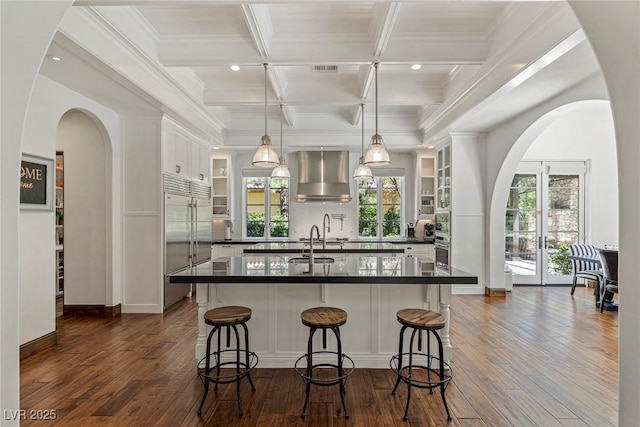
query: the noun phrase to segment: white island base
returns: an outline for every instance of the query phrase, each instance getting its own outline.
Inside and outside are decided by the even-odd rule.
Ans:
[[[449,334],[451,285],[426,284],[337,284],[268,284],[264,283],[248,284],[206,284],[198,283],[197,288],[199,331],[195,352],[197,362],[204,357],[207,337],[209,329],[202,319],[207,310],[222,306],[239,305],[249,307],[252,311],[252,317],[247,323],[249,331],[250,349],[259,356],[259,368],[292,368],[297,359],[305,353],[309,329],[301,323],[300,313],[309,308],[319,306],[333,306],[345,310],[348,315],[347,323],[340,328],[344,353],[354,360],[356,368],[389,368],[389,359],[398,352],[399,332],[401,327],[396,318],[396,311],[405,308],[423,308],[443,313],[447,324],[440,332],[444,348],[444,360],[450,363],[452,348]],[[322,348],[322,333],[317,333],[314,338],[314,350]],[[335,350],[335,340],[332,333],[327,333],[328,350]],[[410,334],[406,333],[404,342],[408,344]],[[437,350],[437,346],[434,341],[431,348]]]

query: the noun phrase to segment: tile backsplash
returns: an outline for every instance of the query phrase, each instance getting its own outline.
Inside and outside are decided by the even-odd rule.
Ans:
[[[354,201],[347,203],[302,203],[292,202],[290,206],[290,238],[296,240],[302,237],[308,237],[312,225],[318,225],[322,234],[322,225],[324,213],[344,216],[343,220],[336,218],[330,218],[331,231],[327,233],[327,237],[331,238],[346,237],[353,239],[357,237],[357,224],[356,205]],[[225,239],[226,227],[231,226],[231,238],[234,240],[242,239],[242,224],[239,219],[233,222],[226,220],[213,220],[213,240],[221,240]]]

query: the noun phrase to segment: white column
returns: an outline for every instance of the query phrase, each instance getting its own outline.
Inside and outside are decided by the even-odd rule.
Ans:
[[[637,278],[637,262],[640,257],[640,224],[637,219],[640,208],[640,198],[637,193],[640,180],[640,128],[637,121],[640,116],[640,62],[638,58],[640,50],[640,3],[636,1],[591,1],[587,2],[571,0],[570,4],[577,16],[597,56],[606,80],[612,104],[617,144],[619,192],[619,227],[620,233],[619,242],[620,250],[619,275],[621,283],[619,321],[619,426],[637,425],[640,415],[638,400],[640,393],[640,370],[636,368],[640,357],[640,287],[636,286]]]
[[[19,338],[18,333],[19,279],[18,271],[19,261],[16,246],[18,240],[19,172],[21,143],[24,121],[32,89],[40,66],[50,42],[63,15],[72,4],[72,0],[31,2],[0,1],[0,15],[1,43],[0,52],[1,76],[1,116],[0,131],[2,144],[0,144],[0,224],[0,328],[0,407],[4,410],[19,410]],[[3,420],[1,425],[18,425],[17,420]]]
[[[457,294],[479,294],[484,293],[485,282],[484,269],[484,225],[485,157],[485,134],[475,133],[451,133],[451,153],[451,262],[452,266],[478,276],[478,285],[453,285],[453,292]]]

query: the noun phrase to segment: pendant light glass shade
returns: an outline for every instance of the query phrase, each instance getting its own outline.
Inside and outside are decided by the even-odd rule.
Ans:
[[[265,167],[273,167],[279,165],[278,155],[271,145],[271,139],[267,132],[267,65],[265,62],[264,66],[265,100],[265,134],[261,137],[261,142],[254,155],[252,163],[254,166]]]
[[[361,104],[361,122],[362,128],[361,151],[361,155],[359,159],[359,162],[353,173],[353,179],[363,181],[368,181],[374,178],[373,177],[370,167],[364,164],[364,104]]]
[[[370,166],[382,166],[390,164],[390,158],[382,137],[378,132],[378,69],[379,63],[374,61],[375,79],[375,133],[371,138],[370,144],[367,152],[364,158],[364,164]]]
[[[281,163],[273,169],[271,176],[273,178],[290,178],[290,172],[284,161],[284,159],[281,155],[279,159]]]
[[[281,113],[280,128],[280,152],[279,163],[272,171],[271,178],[290,178],[290,172],[285,162],[283,154],[284,154],[283,149],[283,104],[280,104]]]

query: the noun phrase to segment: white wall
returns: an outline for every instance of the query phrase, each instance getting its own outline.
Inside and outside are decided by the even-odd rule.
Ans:
[[[22,223],[19,233],[20,261],[20,345],[55,330],[55,221],[53,212],[20,212],[20,219]],[[91,112],[104,126],[111,142],[109,153],[114,160],[112,166],[113,188],[120,189],[119,141],[120,127],[118,117],[114,112],[42,76],[38,76],[26,118],[23,139],[23,152],[54,159],[56,148],[56,134],[61,117],[69,110],[78,109]],[[102,304],[113,305],[120,303],[121,271],[121,258],[114,255],[111,268],[106,276],[112,276],[111,285],[101,293]],[[121,247],[119,195],[117,191],[113,198],[112,212],[118,212],[112,216],[111,226],[114,232],[104,247]],[[34,268],[34,259],[38,260],[39,268]]]
[[[561,116],[542,132],[525,153],[523,160],[589,160],[590,166],[586,181],[586,199],[587,205],[585,235],[587,242],[602,247],[606,244],[618,244],[618,200],[617,167],[615,136],[610,108],[606,102],[600,102],[583,110],[573,111]]]
[[[339,219],[331,219],[331,232],[326,235],[331,238],[340,237],[357,238],[358,229],[357,222],[357,184],[355,180],[349,178],[350,190],[352,199],[349,203],[323,202],[299,203],[294,200],[297,188],[298,167],[297,153],[291,153],[286,158],[286,162],[289,167],[291,175],[290,230],[290,238],[295,239],[302,237],[309,237],[310,227],[315,224],[321,227],[324,213],[345,213],[346,217],[341,228]],[[405,153],[391,153],[391,159],[392,163],[384,168],[405,169],[405,186],[404,190],[405,204],[404,217],[402,225],[403,229],[406,222],[414,222],[416,209],[414,196],[416,189],[415,166],[415,156]],[[232,238],[239,240],[242,236],[242,169],[254,168],[251,164],[253,152],[242,152],[235,155],[232,163],[234,170],[234,207],[235,211],[234,232]],[[349,152],[349,176],[350,178],[360,158],[359,153]],[[217,221],[214,225],[214,235],[217,235],[215,228],[222,226]]]
[[[106,252],[106,181],[105,158],[106,144],[99,129],[89,116],[79,111],[70,111],[61,118],[56,137],[56,149],[62,151],[64,156],[64,277],[64,305],[106,305],[106,298],[107,277]]]

